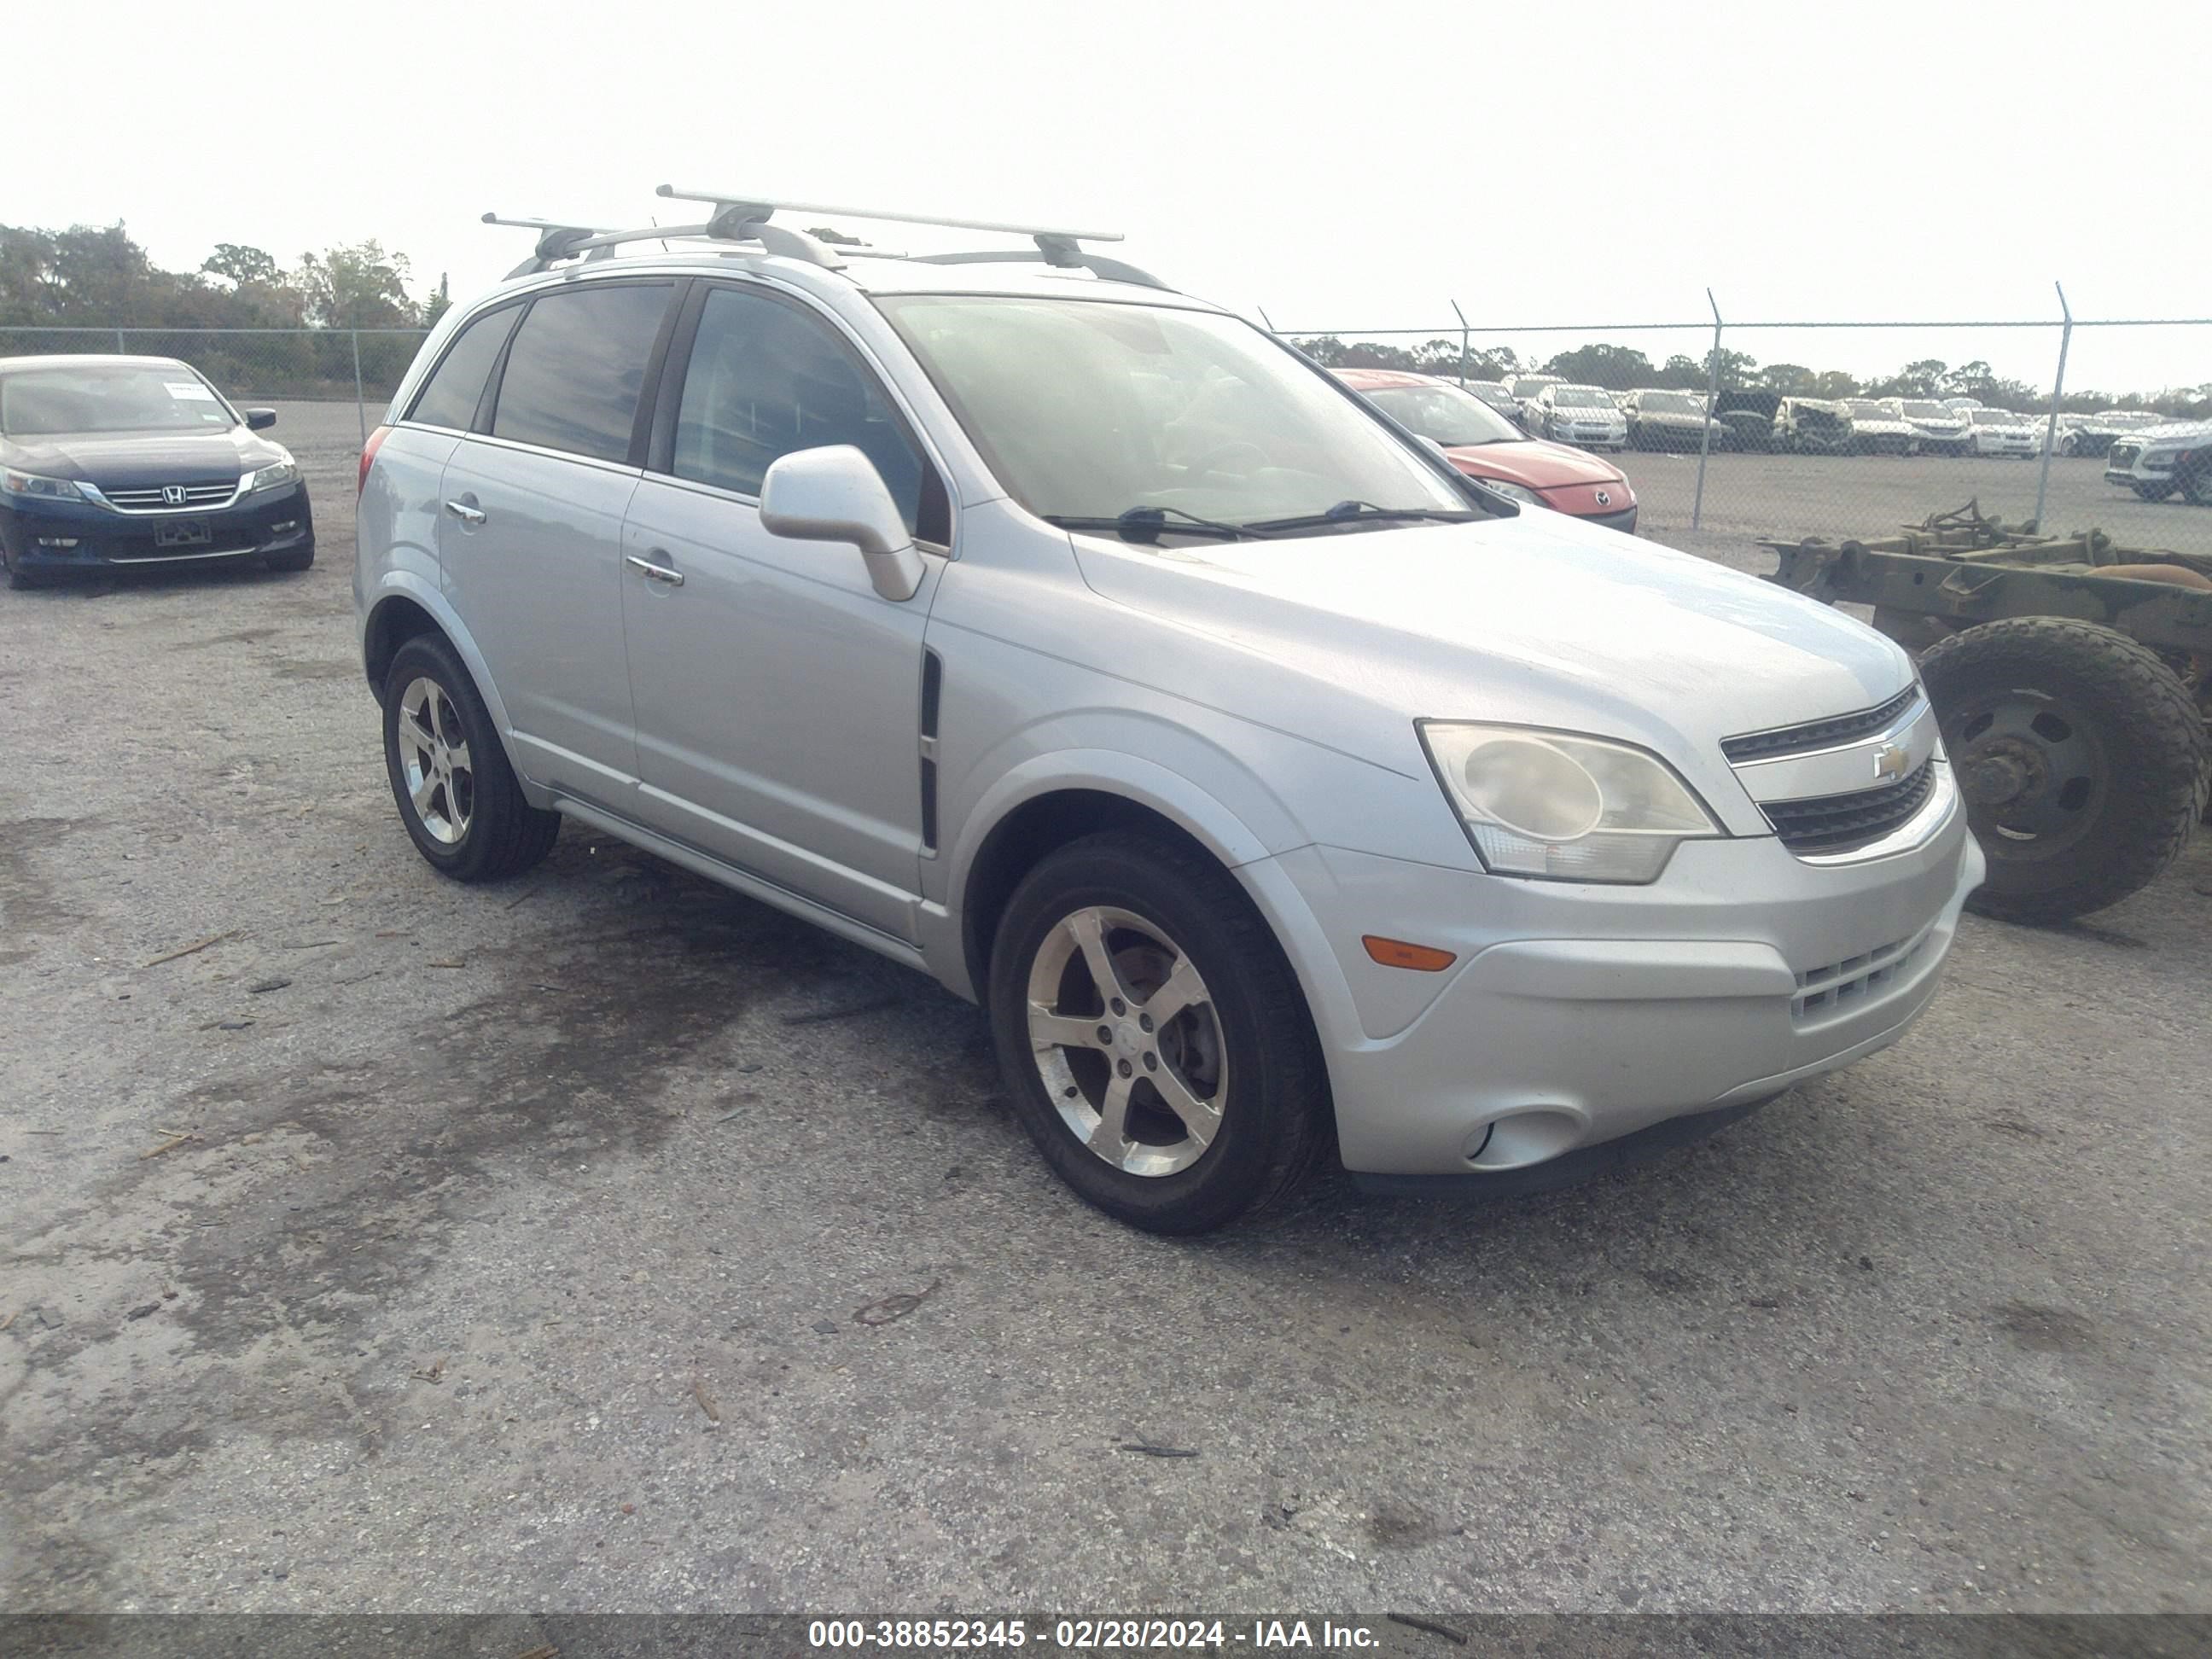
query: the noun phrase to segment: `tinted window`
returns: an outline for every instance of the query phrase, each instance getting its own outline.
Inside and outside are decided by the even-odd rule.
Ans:
[[[669,285],[592,285],[542,296],[532,303],[515,336],[500,386],[492,429],[495,435],[615,462],[626,459],[648,358],[672,291]]]
[[[709,292],[702,312],[684,380],[674,434],[672,471],[677,476],[757,497],[768,465],[793,451],[833,445],[854,445],[876,465],[911,531],[917,531],[927,467],[873,378],[826,327],[791,305],[744,290],[719,288]]]
[[[492,366],[521,311],[520,307],[508,306],[474,319],[460,331],[414,405],[410,418],[428,424],[465,430],[471,427]]]

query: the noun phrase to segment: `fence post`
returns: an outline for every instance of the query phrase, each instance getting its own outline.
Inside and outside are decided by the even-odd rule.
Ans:
[[[357,416],[362,444],[365,449],[367,437],[365,399],[359,345],[359,329],[350,329],[354,374],[356,388]]]
[[[1470,365],[1470,331],[1466,317],[1455,299],[1449,301],[1461,324],[1462,348],[1459,380],[1462,388],[1468,381]]]
[[[2056,426],[2063,386],[2072,323],[2069,307],[2060,283],[2053,283],[2061,306],[2063,319],[2061,343],[2039,477],[2033,526],[2039,532],[2043,527],[2048,479],[2056,440]]]
[[[1702,427],[1698,467],[1693,505],[1692,530],[1695,532],[1701,527],[1702,501],[1713,420],[1713,404],[1717,403],[1718,371],[1723,323],[1711,290],[1707,288],[1708,300],[1715,319],[1713,342],[1709,356],[1709,394],[1705,422]]]
[[[119,327],[115,331],[118,355],[128,355],[125,337],[125,331]]]

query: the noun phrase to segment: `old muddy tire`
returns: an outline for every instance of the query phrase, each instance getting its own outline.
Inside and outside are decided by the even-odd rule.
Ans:
[[[410,640],[397,652],[385,681],[383,730],[388,775],[403,823],[423,858],[441,873],[464,882],[491,881],[519,873],[538,864],[553,846],[562,822],[559,813],[533,809],[524,796],[485,705],[459,657],[444,640],[426,634]]]
[[[1299,986],[1268,927],[1231,877],[1200,852],[1165,839],[1115,830],[1085,837],[1048,856],[1017,887],[997,927],[988,975],[991,1025],[1006,1085],[1025,1127],[1054,1170],[1087,1201],[1126,1224],[1156,1233],[1185,1235],[1210,1231],[1285,1196],[1306,1181],[1334,1144],[1325,1069]]]
[[[2208,750],[2203,720],[2180,680],[2147,647],[2110,629],[2068,618],[2008,619],[1971,628],[1933,647],[1920,665],[1989,870],[1988,882],[1968,901],[1971,908],[1998,919],[2024,922],[2057,921],[2106,908],[2149,884],[2182,850],[2198,813]]]

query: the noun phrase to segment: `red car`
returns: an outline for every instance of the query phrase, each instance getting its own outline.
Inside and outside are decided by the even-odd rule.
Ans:
[[[1625,476],[1609,462],[1577,448],[1531,438],[1474,394],[1447,380],[1414,373],[1348,368],[1333,371],[1340,380],[1416,434],[1436,441],[1460,471],[1491,485],[1516,501],[1544,507],[1632,534],[1637,517],[1636,498]]]

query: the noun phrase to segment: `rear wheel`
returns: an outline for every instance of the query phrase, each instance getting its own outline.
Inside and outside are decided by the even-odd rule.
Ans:
[[[2057,921],[2108,907],[2145,886],[2179,854],[2197,818],[2208,750],[2203,722],[2180,679],[2148,648],[2107,628],[2069,618],[2008,618],[1966,629],[1929,648],[1920,667],[1967,802],[1970,821],[1989,862],[1988,881],[1969,901],[1970,908],[1999,919],[2027,922]]]
[[[1164,839],[1118,831],[1087,836],[1048,856],[1019,884],[997,927],[988,975],[992,1027],[1005,1082],[1025,1127],[1054,1170],[1090,1203],[1127,1224],[1153,1232],[1190,1235],[1218,1228],[1292,1191],[1312,1174],[1332,1143],[1326,1073],[1301,991],[1271,932],[1233,878],[1201,853]]]
[[[531,807],[506,757],[487,708],[457,654],[442,638],[427,634],[410,640],[396,653],[384,686],[384,732],[388,775],[404,825],[423,858],[441,873],[465,882],[489,881],[519,873],[538,864],[551,848],[561,826],[560,814]]]

